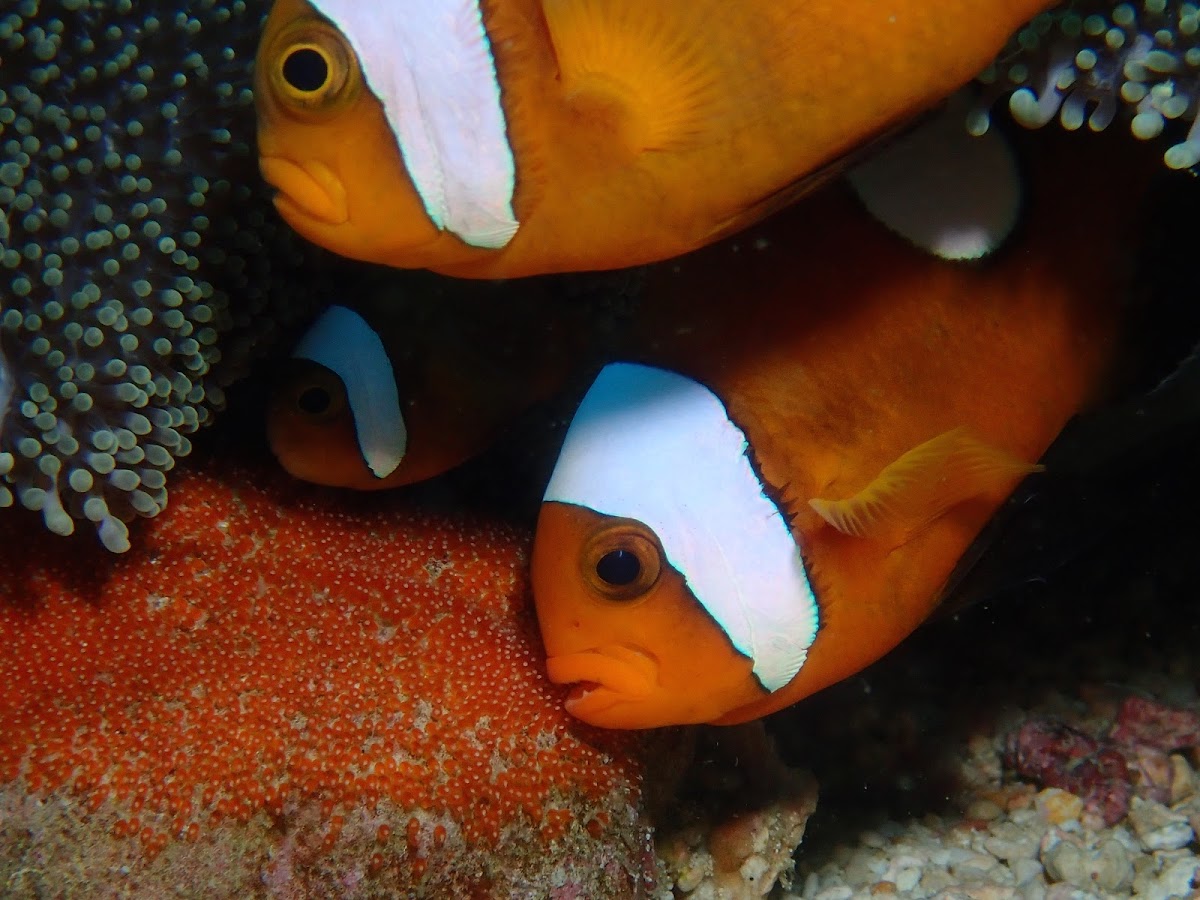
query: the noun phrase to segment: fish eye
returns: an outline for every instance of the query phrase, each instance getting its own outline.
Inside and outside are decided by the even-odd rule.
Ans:
[[[320,111],[347,97],[356,81],[356,65],[354,53],[339,32],[327,24],[309,22],[283,36],[272,73],[275,88],[281,99],[293,107],[303,110]]]
[[[652,531],[641,523],[631,520],[622,520],[606,527],[591,537],[584,549],[583,560],[583,574],[586,581],[595,592],[605,599],[622,602],[637,600],[644,596],[658,580],[662,567],[661,551]]]
[[[624,587],[637,581],[641,573],[641,562],[636,553],[624,548],[612,549],[596,562],[596,572],[599,578],[604,582],[615,587]]]
[[[334,401],[324,386],[316,385],[305,388],[297,398],[297,405],[301,411],[311,415],[320,415],[326,412]]]
[[[331,77],[328,57],[318,48],[310,46],[299,46],[291,49],[284,58],[282,66],[282,74],[285,81],[299,93],[313,93],[325,87]]]
[[[314,365],[311,371],[305,374],[295,385],[292,392],[292,403],[297,412],[309,419],[316,421],[328,420],[340,414],[346,407],[346,397],[344,384],[338,376],[322,366]]]

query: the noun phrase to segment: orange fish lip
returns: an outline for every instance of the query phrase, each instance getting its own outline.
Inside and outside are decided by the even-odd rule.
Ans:
[[[576,684],[564,703],[567,711],[573,715],[584,720],[621,702],[643,699],[652,694],[657,685],[658,662],[650,655],[639,649],[625,645],[610,645],[590,650],[548,657],[546,662],[549,679],[556,684]]]
[[[592,682],[577,682],[564,702],[564,707],[569,714],[583,721],[596,724],[595,717],[620,704],[625,698],[619,693]]]
[[[346,188],[335,172],[323,163],[309,160],[302,164],[278,156],[263,156],[260,160],[260,170],[263,178],[280,192],[274,198],[275,206],[286,219],[308,218],[327,225],[340,225],[350,220]]]

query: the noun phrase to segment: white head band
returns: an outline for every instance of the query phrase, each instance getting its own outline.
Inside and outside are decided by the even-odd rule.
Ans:
[[[572,422],[543,500],[584,506],[602,514],[637,519],[656,532],[670,563],[684,576],[691,591],[727,635],[735,648],[754,662],[754,673],[767,690],[776,691],[791,681],[804,662],[817,630],[819,610],[793,535],[776,505],[766,496],[746,454],[746,436],[731,422],[721,401],[702,384],[673,372],[620,362],[604,368],[585,397]]]

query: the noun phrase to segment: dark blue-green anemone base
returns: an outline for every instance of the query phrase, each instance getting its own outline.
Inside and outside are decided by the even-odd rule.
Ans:
[[[160,512],[167,502],[167,473],[190,448],[189,437],[223,402],[222,388],[244,363],[253,341],[274,328],[278,317],[308,309],[301,245],[277,219],[257,175],[250,73],[266,0],[137,0],[19,0],[5,4],[0,21],[0,405],[0,502],[40,510],[50,531],[69,535],[79,520],[91,521],[109,550],[128,547],[127,521]]]

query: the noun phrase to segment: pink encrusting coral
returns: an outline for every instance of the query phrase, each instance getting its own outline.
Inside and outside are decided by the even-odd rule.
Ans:
[[[169,508],[120,559],[80,544],[67,553],[24,518],[7,516],[0,525],[5,564],[0,576],[0,780],[0,885],[28,869],[31,856],[54,871],[55,831],[68,819],[77,832],[107,842],[93,869],[76,869],[81,885],[110,876],[99,860],[119,858],[148,886],[213,850],[227,848],[221,871],[245,870],[230,886],[306,897],[353,885],[358,896],[402,890],[428,894],[492,892],[546,878],[608,895],[629,893],[642,877],[645,835],[640,817],[639,771],[629,737],[588,730],[564,714],[559,690],[546,682],[524,578],[527,535],[509,526],[394,508],[350,511],[278,476],[249,471],[217,476],[205,471],[182,476]]]

